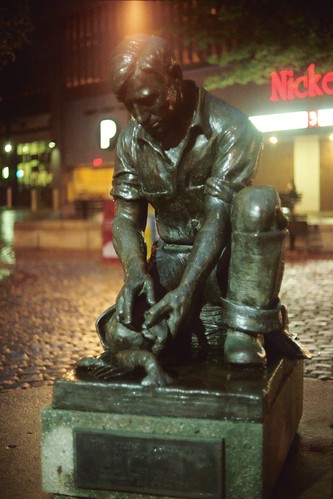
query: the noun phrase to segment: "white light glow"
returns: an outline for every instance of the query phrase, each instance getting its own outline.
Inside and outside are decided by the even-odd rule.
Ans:
[[[277,137],[273,136],[272,135],[269,139],[269,140],[272,144],[276,144],[278,141]]]
[[[56,143],[54,141],[50,141],[48,145],[49,148],[52,149],[56,146]]]
[[[8,179],[9,177],[9,166],[8,168],[7,166],[3,168],[2,171],[2,176],[4,179]]]
[[[320,127],[327,126],[333,126],[333,109],[321,109],[323,110],[318,110],[318,124]]]
[[[117,126],[114,120],[108,119],[100,121],[100,148],[103,149],[107,149],[110,147],[110,143],[111,141],[115,136],[117,132]]]
[[[333,109],[323,109],[316,111],[304,111],[285,113],[274,114],[254,116],[249,117],[252,123],[262,132],[270,132],[288,130],[305,129],[309,127],[318,126],[318,127],[333,126]],[[317,122],[313,125],[313,116],[315,112]]]
[[[257,116],[252,116],[249,118],[259,131],[264,132],[269,132],[287,130],[299,129],[303,129],[308,127],[308,114],[305,110],[300,112],[286,113],[265,115]]]
[[[329,138],[330,141],[333,141],[333,133],[331,133],[328,138]]]
[[[12,145],[9,143],[7,143],[4,148],[5,152],[10,153],[12,150]]]

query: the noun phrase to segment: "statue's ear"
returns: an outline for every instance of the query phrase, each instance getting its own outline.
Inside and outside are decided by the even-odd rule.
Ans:
[[[179,64],[173,63],[169,68],[169,74],[173,79],[182,81],[181,80],[183,79],[183,73],[181,68]]]

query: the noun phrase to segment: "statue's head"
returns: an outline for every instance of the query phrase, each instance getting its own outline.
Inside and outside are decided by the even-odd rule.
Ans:
[[[110,64],[110,77],[112,89],[118,100],[122,102],[136,121],[142,125],[151,135],[159,137],[176,117],[182,103],[182,83],[183,79],[181,67],[176,63],[174,55],[166,40],[159,37],[140,34],[125,39],[114,49]]]

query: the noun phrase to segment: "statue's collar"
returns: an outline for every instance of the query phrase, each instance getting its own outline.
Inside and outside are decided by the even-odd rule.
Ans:
[[[203,131],[203,132],[208,139],[212,136],[212,130],[210,125],[209,116],[208,110],[205,104],[206,97],[208,92],[201,87],[197,87],[195,83],[191,81],[187,82],[196,86],[198,90],[198,98],[196,110],[195,110],[192,121],[189,128],[198,128]]]
[[[208,139],[211,137],[212,132],[209,120],[209,114],[205,104],[205,100],[207,95],[207,91],[202,88],[197,86],[194,81],[190,80],[185,80],[184,85],[188,87],[191,86],[197,88],[198,96],[196,108],[194,112],[192,120],[187,130],[198,129],[203,132]],[[146,142],[149,143],[152,147],[156,148],[156,142],[152,136],[138,123],[138,129],[137,138]]]

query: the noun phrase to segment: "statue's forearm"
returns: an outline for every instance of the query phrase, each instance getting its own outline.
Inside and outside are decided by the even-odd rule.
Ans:
[[[229,207],[221,201],[217,200],[210,201],[207,211],[206,221],[197,235],[184,273],[180,285],[186,287],[193,291],[198,289],[208,276],[218,259],[226,242],[226,226],[228,222],[229,214]]]
[[[128,221],[120,220],[116,220],[113,226],[113,241],[116,252],[122,263],[127,278],[128,276],[145,271],[146,267],[146,247],[142,233],[138,230],[130,223]],[[123,237],[125,233],[127,237]]]
[[[141,213],[135,205],[130,205],[130,207],[121,205],[117,212],[116,216],[113,223],[113,243],[116,251],[123,265],[126,277],[126,278],[146,271],[146,255],[147,253],[143,233],[145,222],[145,212]]]

